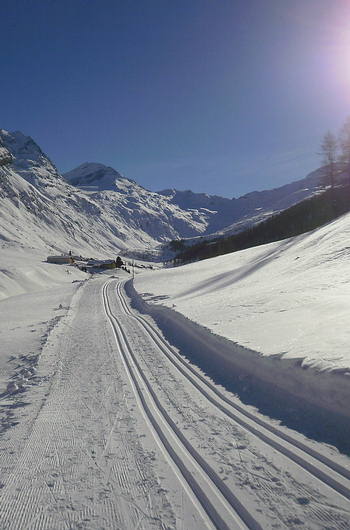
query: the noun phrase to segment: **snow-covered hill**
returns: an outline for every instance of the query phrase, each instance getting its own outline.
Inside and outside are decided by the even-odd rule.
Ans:
[[[167,322],[176,321],[176,315],[183,316],[210,332],[202,339],[201,354],[204,360],[208,355],[204,350],[210,343],[210,337],[224,337],[228,342],[216,348],[215,355],[223,356],[235,363],[235,369],[257,379],[261,378],[317,405],[348,415],[350,360],[349,348],[350,332],[347,322],[350,309],[350,249],[348,243],[350,235],[350,214],[346,214],[340,218],[318,229],[303,235],[234,253],[171,269],[137,275],[135,282],[137,291],[143,294],[145,300],[152,304],[160,304],[168,308]]]

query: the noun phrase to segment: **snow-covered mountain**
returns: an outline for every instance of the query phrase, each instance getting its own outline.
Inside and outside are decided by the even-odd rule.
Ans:
[[[185,191],[179,191],[172,188],[158,192],[168,197],[170,202],[177,205],[183,209],[199,209],[208,213],[208,224],[205,234],[227,234],[237,232],[270,216],[308,198],[324,189],[321,183],[324,176],[324,169],[320,168],[302,179],[272,190],[256,191],[246,194],[238,198],[227,199],[219,196],[193,192],[189,190]]]
[[[0,131],[0,239],[8,245],[16,244],[59,251],[64,251],[70,248],[79,253],[114,253],[120,251],[126,253],[150,251],[161,244],[173,239],[207,236],[214,233],[226,233],[240,230],[296,203],[320,191],[320,180],[323,174],[322,169],[315,171],[304,179],[273,190],[258,192],[253,192],[236,199],[231,199],[188,191],[166,190],[158,193],[147,190],[132,180],[124,177],[114,169],[99,163],[85,163],[62,176],[52,162],[33,139],[19,132]]]
[[[143,188],[133,180],[124,177],[112,168],[102,164],[86,162],[68,173],[64,174],[64,178],[70,183],[82,190],[90,197],[102,204],[104,210],[112,207],[114,211],[118,210],[128,225],[133,224],[141,231],[145,232],[157,241],[161,242],[180,237],[192,237],[205,232],[208,225],[208,213],[200,210],[183,209],[179,206],[171,203],[167,197]]]
[[[13,158],[8,150],[0,143],[0,166],[6,165],[12,162]]]
[[[133,203],[146,201],[150,207],[160,211],[164,208],[168,210],[171,205],[180,208],[182,212],[187,212],[195,223],[190,230],[176,224],[175,227],[181,238],[189,238],[234,233],[242,230],[317,193],[324,189],[321,184],[325,170],[321,168],[311,173],[305,178],[272,190],[258,191],[249,193],[241,197],[232,199],[201,193],[195,193],[189,190],[181,191],[174,189],[168,189],[155,193],[147,190],[134,181],[121,176],[115,169],[96,163],[85,163],[65,174],[64,178],[70,183],[85,191],[103,192],[110,191],[119,193],[119,201],[126,196],[134,198]]]
[[[59,173],[54,165],[31,138],[19,132],[10,133],[1,129],[0,136],[3,157],[14,157],[13,163],[0,166],[0,237],[5,245],[20,245],[57,251],[66,251],[68,248],[80,253],[114,253],[118,251],[153,249],[161,242],[180,237],[190,237],[205,231],[207,224],[205,214],[189,211],[184,211],[176,205],[170,204],[167,198],[146,190],[132,181],[122,177],[112,169],[102,165],[89,164],[89,175],[104,171],[99,186],[93,185],[93,178],[88,181],[88,189],[81,189],[70,185]],[[118,186],[112,187],[113,179],[118,181]],[[79,173],[83,171],[80,166]]]

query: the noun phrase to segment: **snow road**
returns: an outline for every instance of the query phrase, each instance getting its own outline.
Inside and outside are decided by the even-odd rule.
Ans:
[[[280,432],[276,425],[256,417],[228,393],[215,385],[182,357],[180,352],[167,342],[153,320],[132,309],[122,281],[105,277],[88,280],[75,292],[68,312],[51,331],[32,376],[20,392],[1,395],[0,407],[8,413],[0,425],[0,526],[1,530],[74,529],[163,529],[194,530],[206,528],[231,529],[270,529],[275,528],[346,529],[350,527],[350,473],[345,460],[330,450],[328,454],[315,443],[309,445],[293,435]]]

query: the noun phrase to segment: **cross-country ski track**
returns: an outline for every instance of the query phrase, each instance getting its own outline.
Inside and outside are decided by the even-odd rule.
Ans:
[[[35,376],[17,393],[2,396],[1,406],[7,411],[0,425],[0,530],[43,529],[158,529],[198,530],[205,528],[228,529],[268,529],[272,528],[345,529],[350,528],[350,473],[344,457],[333,450],[280,427],[275,422],[263,417],[211,381],[196,367],[188,362],[175,347],[168,343],[153,320],[134,309],[121,279],[97,277],[82,283],[74,295],[68,312],[51,331],[37,361]]]

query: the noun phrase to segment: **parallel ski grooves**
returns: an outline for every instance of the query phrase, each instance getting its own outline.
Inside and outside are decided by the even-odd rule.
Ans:
[[[233,530],[233,528],[263,530],[258,522],[197,451],[186,438],[170,417],[160,402],[135,357],[130,346],[127,338],[121,326],[111,310],[108,299],[107,289],[110,282],[106,282],[103,287],[102,294],[105,311],[110,323],[123,361],[143,409],[159,438],[169,457],[174,462],[214,526],[221,530]]]
[[[347,499],[350,499],[350,471],[308,446],[301,441],[297,440],[257,417],[225,396],[212,384],[185,361],[164,339],[160,334],[146,319],[133,313],[128,306],[123,295],[120,281],[116,288],[119,299],[126,314],[138,321],[142,326],[148,335],[174,366],[217,408],[244,428],[305,469],[316,478],[332,488]]]

